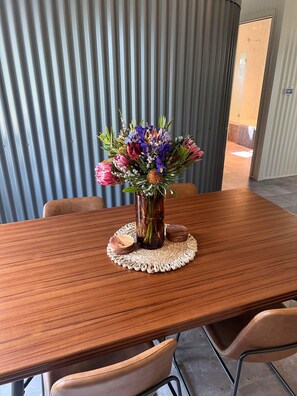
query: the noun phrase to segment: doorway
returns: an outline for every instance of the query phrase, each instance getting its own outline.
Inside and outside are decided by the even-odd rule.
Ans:
[[[244,23],[239,26],[238,40],[236,52],[229,119],[227,142],[225,154],[225,161],[223,177],[222,190],[248,186],[256,132],[258,115],[266,61],[272,18],[268,18]]]

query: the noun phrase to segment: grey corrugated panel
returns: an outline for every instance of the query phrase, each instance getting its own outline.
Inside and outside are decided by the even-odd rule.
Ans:
[[[104,188],[95,184],[94,169],[97,163],[105,158],[96,134],[107,126],[119,129],[118,109],[120,108],[127,120],[145,119],[156,124],[159,114],[174,118],[173,135],[191,133],[206,152],[204,161],[188,170],[183,179],[195,182],[201,192],[220,189],[234,53],[240,10],[236,2],[225,0],[76,0],[0,0],[0,132],[1,136],[0,203],[0,222],[7,222],[39,217],[44,203],[48,200],[64,197],[88,195],[102,195],[108,206],[132,203],[133,196],[122,193],[122,186]]]
[[[296,58],[297,52],[297,31],[296,24],[297,6],[296,2],[291,1],[286,4],[277,62],[277,68],[278,72],[274,82],[272,98],[270,106],[272,109],[268,117],[268,122],[266,130],[266,135],[268,135],[262,157],[262,177],[267,179],[295,175],[297,171],[297,158],[296,154],[297,140],[296,128],[297,116],[296,112],[297,104],[296,92],[297,68]],[[293,95],[284,95],[284,88],[294,88]]]
[[[224,24],[230,28],[228,29],[223,29],[221,33],[224,36],[222,41],[226,44],[229,43],[222,52],[222,60],[221,65],[224,70],[224,74],[225,78],[222,85],[218,83],[219,88],[217,98],[217,108],[218,120],[217,118],[218,141],[215,146],[215,157],[217,160],[216,165],[212,164],[218,169],[223,169],[225,156],[221,154],[225,152],[230,103],[233,74],[233,69],[235,54],[238,30],[238,25],[236,21],[239,16],[239,7],[232,7],[230,2],[230,7],[225,7],[224,19]],[[215,189],[219,190],[221,188],[223,173],[218,171],[215,185]],[[223,10],[219,13],[222,14]],[[213,171],[216,172],[215,168]]]

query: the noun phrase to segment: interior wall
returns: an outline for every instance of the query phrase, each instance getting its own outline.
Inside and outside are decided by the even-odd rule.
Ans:
[[[241,22],[243,22],[250,18],[248,17],[252,16],[256,18],[259,18],[259,13],[265,13],[261,16],[263,16],[267,15],[267,11],[276,10],[281,14],[282,12],[283,5],[286,0],[260,0],[262,1],[256,0],[242,0],[241,9],[241,17],[240,15]]]
[[[0,6],[0,223],[41,217],[43,204],[52,199],[77,196],[98,195],[103,197],[107,207],[131,203],[134,196],[122,193],[122,186],[102,187],[95,183],[94,166],[105,157],[96,135],[107,126],[119,130],[118,108],[122,110],[126,120],[144,120],[156,124],[160,114],[174,119],[173,135],[191,134],[205,152],[203,161],[186,172],[184,179],[196,184],[200,192],[220,190],[222,179],[234,57],[240,13],[240,0],[161,0],[104,0],[82,1],[60,0],[1,0]]]
[[[297,115],[297,64],[296,60],[297,56],[297,2],[294,0],[286,0],[284,11],[276,69],[273,85],[271,100],[268,116],[265,136],[263,144],[263,152],[258,176],[260,180],[295,175],[297,174],[297,135],[296,131]],[[284,93],[285,88],[293,88],[293,95],[287,95]]]
[[[296,120],[297,106],[295,89],[292,95],[287,96],[283,93],[285,88],[296,87],[297,69],[296,58],[297,44],[296,27],[297,9],[297,1],[291,0],[242,0],[241,22],[267,16],[273,16],[272,31],[270,42],[270,53],[261,101],[262,105],[262,110],[259,115],[256,139],[256,149],[253,159],[251,176],[258,180],[297,175],[297,159]]]

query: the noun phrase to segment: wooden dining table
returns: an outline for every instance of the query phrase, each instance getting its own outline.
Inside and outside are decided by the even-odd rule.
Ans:
[[[162,273],[151,274],[125,269],[112,262],[105,253],[109,239],[121,226],[134,220],[135,212],[133,205],[0,225],[0,384],[12,382],[72,363],[91,358],[100,353],[109,352],[238,315],[260,306],[287,300],[297,295],[297,217],[247,189],[238,189],[197,195],[186,199],[178,198],[167,201],[165,207],[165,223],[185,225],[198,242],[198,252],[194,260],[178,270]]]

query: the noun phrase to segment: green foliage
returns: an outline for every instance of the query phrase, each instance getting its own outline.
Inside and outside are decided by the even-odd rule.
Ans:
[[[165,129],[168,130],[170,126],[173,121],[173,119],[168,122],[167,123],[167,118],[164,116],[160,116],[158,120],[158,124],[159,128]]]
[[[104,134],[102,131],[98,137],[103,143],[106,146],[112,148],[114,143],[114,133],[112,129],[109,130],[109,129],[107,126]]]
[[[115,138],[113,130],[106,127],[105,133],[101,132],[98,136],[99,140],[102,141],[103,145],[103,150],[107,151],[109,155],[109,157],[111,157],[115,156],[118,152],[118,150],[122,143],[119,138]]]
[[[124,192],[134,193],[142,191],[142,189],[138,187],[134,186],[129,186],[131,187],[127,187],[123,189],[123,193]]]

